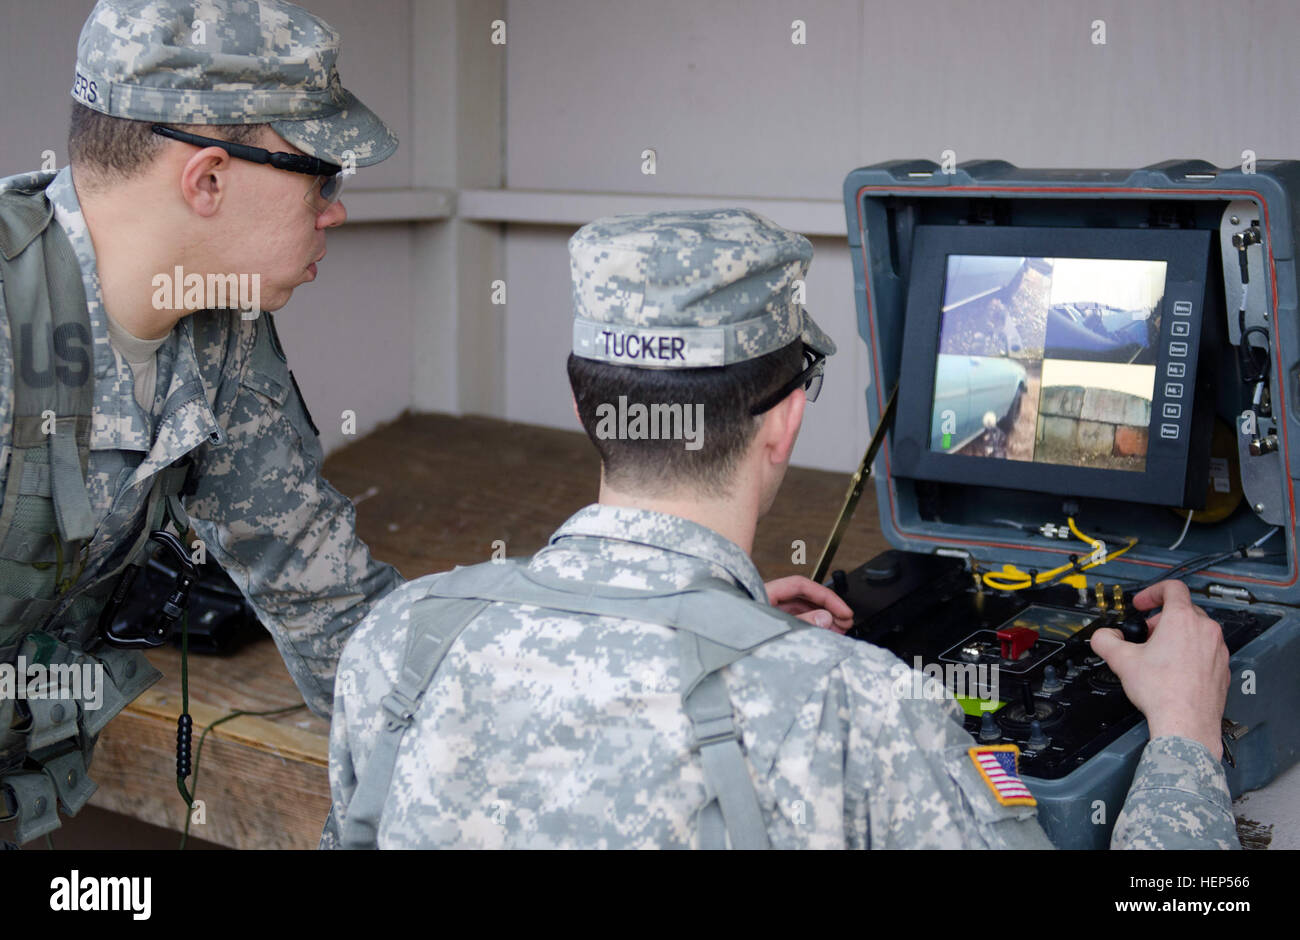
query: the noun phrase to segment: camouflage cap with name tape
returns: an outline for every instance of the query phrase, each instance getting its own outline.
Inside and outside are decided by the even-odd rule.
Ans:
[[[72,97],[87,107],[114,117],[168,124],[228,125],[268,123],[280,136],[309,155],[343,166],[368,166],[384,160],[396,150],[397,139],[383,121],[342,86],[336,66],[341,37],[329,24],[302,8],[279,0],[98,0],[80,34]]]
[[[680,369],[723,366],[764,356],[801,338],[809,347],[829,357],[837,348],[797,300],[813,252],[809,240],[743,208],[706,210],[665,211],[601,218],[581,228],[569,241],[574,297],[573,353],[579,357],[632,367]]]

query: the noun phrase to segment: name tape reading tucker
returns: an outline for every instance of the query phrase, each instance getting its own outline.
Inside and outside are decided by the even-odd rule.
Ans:
[[[726,363],[726,329],[720,328],[683,327],[650,327],[642,328],[575,319],[573,329],[573,351],[580,357],[615,363],[647,367],[678,368],[720,366]]]

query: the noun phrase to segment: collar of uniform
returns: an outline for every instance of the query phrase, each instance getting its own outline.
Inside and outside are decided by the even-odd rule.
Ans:
[[[202,444],[217,445],[224,440],[209,403],[195,352],[192,331],[192,318],[200,312],[185,318],[170,335],[170,348],[176,352],[153,446],[134,474],[132,484],[145,480]]]
[[[647,546],[711,563],[724,569],[758,602],[767,603],[767,595],[761,576],[748,555],[736,544],[710,528],[677,516],[646,510],[597,504],[592,504],[580,510],[567,520],[551,537],[548,545],[557,546],[564,540],[584,537],[620,541]]]

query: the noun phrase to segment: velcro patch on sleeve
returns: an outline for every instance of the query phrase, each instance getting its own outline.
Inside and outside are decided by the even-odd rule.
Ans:
[[[1037,802],[1018,774],[1019,747],[1013,744],[976,746],[969,748],[968,752],[977,770],[1000,804],[1006,806],[1036,806]]]

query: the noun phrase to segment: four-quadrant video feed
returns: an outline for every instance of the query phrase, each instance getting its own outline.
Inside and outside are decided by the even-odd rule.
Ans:
[[[945,453],[1048,463],[1090,468],[1145,471],[1166,262],[1141,260],[949,255],[947,266],[935,380],[930,449]]]

